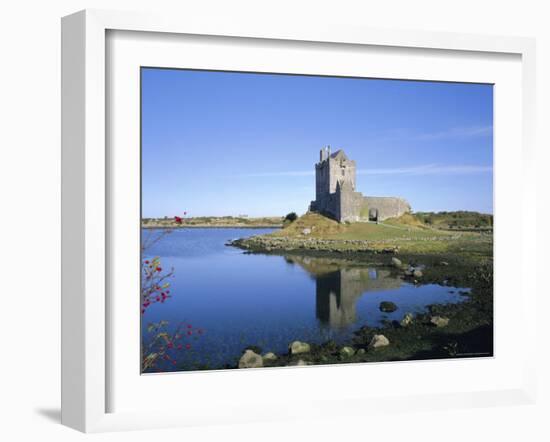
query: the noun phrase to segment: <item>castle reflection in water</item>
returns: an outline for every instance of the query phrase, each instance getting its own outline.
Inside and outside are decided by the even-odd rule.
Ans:
[[[398,277],[391,274],[390,270],[362,267],[347,264],[343,261],[319,258],[296,256],[285,256],[287,262],[298,265],[307,271],[316,281],[316,316],[322,324],[334,328],[344,327],[353,324],[356,320],[356,304],[359,299],[368,292],[398,289],[404,282]]]

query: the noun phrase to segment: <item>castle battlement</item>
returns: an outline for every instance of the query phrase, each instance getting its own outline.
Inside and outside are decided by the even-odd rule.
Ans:
[[[353,222],[380,221],[388,218],[400,216],[411,211],[411,207],[405,199],[397,197],[377,197],[363,196],[362,193],[356,191],[356,164],[354,160],[350,160],[342,149],[331,154],[330,145],[320,150],[320,161],[315,165],[316,179],[316,189],[315,200],[310,203],[310,210],[326,215],[340,222]]]

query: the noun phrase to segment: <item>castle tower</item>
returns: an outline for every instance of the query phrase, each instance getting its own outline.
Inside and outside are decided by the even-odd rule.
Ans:
[[[355,190],[356,176],[356,168],[355,161],[349,159],[346,155],[343,150],[338,150],[332,155],[330,151],[330,145],[320,150],[320,162],[316,164],[316,200],[318,201],[328,195],[336,192],[336,187],[338,182],[346,182],[353,191]]]

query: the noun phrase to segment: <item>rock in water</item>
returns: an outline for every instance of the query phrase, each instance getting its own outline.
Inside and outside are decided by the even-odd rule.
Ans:
[[[450,320],[449,318],[438,316],[433,316],[432,318],[431,316],[430,322],[434,325],[438,327],[444,327],[448,325]]]
[[[415,269],[412,274],[415,278],[421,278],[423,275],[422,271],[418,269]]]
[[[391,262],[394,267],[401,268],[402,266],[402,262],[398,258],[392,257],[391,260]]]
[[[289,350],[290,354],[297,354],[306,353],[310,352],[310,345],[307,343],[299,341],[293,341],[289,346]]]
[[[355,354],[355,350],[352,347],[346,346],[340,350],[340,355],[347,358],[352,356]]]
[[[389,340],[383,335],[374,335],[372,339],[369,344],[369,348],[377,348],[387,346],[390,344]]]
[[[389,313],[393,312],[397,310],[397,306],[395,303],[387,301],[382,301],[384,302],[381,302],[379,307],[380,311],[387,313]]]
[[[272,352],[269,352],[264,355],[263,356],[263,361],[273,361],[277,360],[277,356]]]
[[[263,361],[262,357],[258,354],[251,350],[246,350],[242,357],[240,358],[238,366],[240,368],[256,368],[263,367]]]
[[[412,313],[406,313],[403,318],[400,322],[400,324],[402,327],[406,327],[413,323],[413,319],[414,317]]]

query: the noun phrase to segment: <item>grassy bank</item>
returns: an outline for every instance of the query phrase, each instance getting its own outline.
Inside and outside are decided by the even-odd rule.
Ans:
[[[418,256],[427,255],[445,255],[445,258],[454,261],[467,259],[481,262],[492,259],[492,234],[481,232],[454,232],[436,229],[418,223],[413,217],[407,216],[378,224],[372,223],[362,223],[342,224],[317,214],[308,213],[284,228],[270,234],[237,240],[231,244],[255,253],[285,253],[294,252],[320,254],[344,254],[359,260],[357,255],[380,254],[380,253]]]

